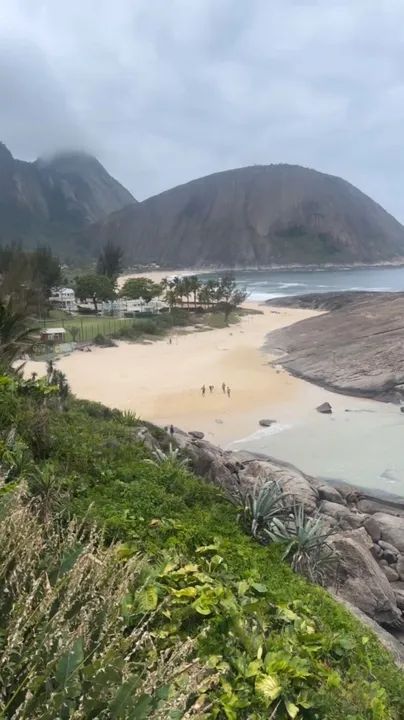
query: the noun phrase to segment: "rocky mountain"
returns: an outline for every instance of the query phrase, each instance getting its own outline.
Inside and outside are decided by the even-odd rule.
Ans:
[[[89,224],[102,219],[110,213],[136,202],[130,193],[106,171],[104,167],[92,156],[81,152],[62,153],[48,159],[43,158],[31,163],[15,159],[5,145],[0,142],[0,243],[6,243],[20,239],[27,248],[46,241],[55,249],[69,256],[69,241],[72,249],[75,243],[74,233],[81,231]]]
[[[215,174],[187,183],[114,213],[90,229],[90,238],[99,244],[112,237],[122,244],[128,257],[140,263],[154,262],[169,267],[239,266],[244,267],[269,266],[273,264],[376,263],[404,256],[404,227],[369,197],[342,179],[301,166],[277,165],[248,167]]]

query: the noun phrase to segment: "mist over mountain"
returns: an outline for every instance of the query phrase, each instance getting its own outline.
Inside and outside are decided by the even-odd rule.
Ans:
[[[48,158],[41,158],[34,162],[28,162],[15,159],[6,146],[0,142],[0,240],[2,244],[15,241],[22,241],[25,247],[31,247],[44,242],[49,243],[53,249],[67,256],[74,249],[68,245],[75,242],[73,237],[91,223],[105,218],[108,214],[136,201],[128,191],[106,171],[96,158],[83,152],[62,152]]]

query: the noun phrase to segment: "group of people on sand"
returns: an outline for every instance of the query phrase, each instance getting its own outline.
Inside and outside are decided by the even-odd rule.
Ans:
[[[229,386],[227,386],[225,382],[223,382],[221,388],[222,386],[222,390],[223,394],[227,394],[228,398],[230,398],[231,394],[231,390]],[[201,389],[201,391],[203,398],[206,394],[206,386],[204,383]],[[210,385],[208,386],[210,394],[214,394],[213,393],[215,389],[214,385]]]

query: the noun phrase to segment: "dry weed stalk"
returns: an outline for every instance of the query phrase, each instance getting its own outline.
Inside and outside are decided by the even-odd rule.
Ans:
[[[108,718],[145,717],[158,719],[168,717],[172,709],[184,710],[188,704],[187,717],[197,717],[189,707],[189,697],[206,682],[207,672],[196,657],[194,641],[181,642],[175,639],[165,651],[157,649],[149,627],[156,613],[145,614],[134,627],[126,623],[122,607],[129,588],[132,593],[144,587],[145,561],[138,555],[124,562],[119,557],[116,546],[106,548],[98,531],[85,532],[74,519],[63,528],[59,522],[40,522],[40,511],[27,504],[22,486],[18,493],[0,501],[0,718],[53,720],[64,717],[80,720],[90,717]],[[146,713],[135,715],[136,703],[149,704]],[[158,695],[164,686],[166,694]]]

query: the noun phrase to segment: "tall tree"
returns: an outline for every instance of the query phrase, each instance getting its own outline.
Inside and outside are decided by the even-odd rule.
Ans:
[[[114,289],[114,282],[108,277],[101,275],[89,274],[77,278],[75,292],[77,297],[82,301],[90,299],[93,303],[96,312],[98,312],[98,303],[113,300],[115,296]]]
[[[120,292],[120,297],[127,299],[136,300],[141,298],[147,302],[162,294],[162,288],[161,284],[155,283],[151,279],[144,277],[140,277],[138,278],[129,278],[124,284]]]
[[[51,294],[52,288],[60,287],[62,280],[61,266],[58,258],[52,255],[51,249],[47,246],[39,246],[34,252],[30,254],[30,261],[33,272],[33,276],[38,282],[41,287],[44,296],[47,300]]]
[[[226,326],[228,325],[229,315],[240,305],[247,299],[249,294],[245,291],[237,288],[235,277],[229,273],[223,276],[220,280],[216,294],[218,301],[218,306],[224,313]]]
[[[103,247],[99,255],[96,268],[97,274],[105,276],[115,282],[122,272],[123,266],[123,252],[122,248],[111,240],[108,240]]]
[[[188,287],[190,291],[193,295],[194,303],[195,308],[197,304],[197,298],[199,290],[201,286],[201,283],[198,276],[194,275],[187,278],[188,282]]]

